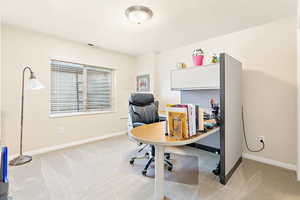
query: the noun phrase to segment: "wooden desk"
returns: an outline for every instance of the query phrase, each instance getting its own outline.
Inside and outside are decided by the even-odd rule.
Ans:
[[[165,135],[165,121],[156,123],[145,125],[134,128],[130,131],[129,130],[129,135],[134,139],[142,143],[155,145],[155,200],[164,200],[164,156],[165,146],[182,146],[188,144],[193,143],[206,137],[220,130],[217,128],[212,129],[205,133],[200,133],[188,139],[176,139]]]

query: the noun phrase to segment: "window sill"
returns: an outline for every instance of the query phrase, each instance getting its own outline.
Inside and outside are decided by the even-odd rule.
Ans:
[[[49,117],[52,118],[68,117],[79,116],[90,115],[105,114],[115,113],[116,111],[111,110],[109,111],[97,111],[85,112],[69,113],[53,114],[49,114]]]

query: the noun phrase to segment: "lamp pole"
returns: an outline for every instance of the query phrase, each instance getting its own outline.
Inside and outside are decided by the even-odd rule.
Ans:
[[[20,136],[20,155],[16,158],[12,160],[11,160],[9,164],[12,166],[15,166],[22,165],[31,161],[32,159],[32,157],[30,156],[23,155],[23,128],[24,110],[24,78],[26,70],[29,70],[30,72],[30,79],[35,79],[34,73],[30,67],[26,67],[23,69],[22,78],[22,91],[21,108],[21,119]]]
[[[32,69],[30,67],[26,67],[23,69],[22,78],[22,92],[21,109],[21,125],[20,129],[21,127],[20,134],[21,132],[20,139],[20,155],[23,155],[23,127],[24,111],[24,79],[25,73],[27,69],[30,71],[30,79],[34,78],[34,75]]]

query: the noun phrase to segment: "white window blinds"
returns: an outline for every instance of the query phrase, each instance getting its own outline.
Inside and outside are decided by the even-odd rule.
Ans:
[[[112,70],[109,69],[96,67],[53,60],[51,62],[51,114],[70,113],[82,112],[99,111],[107,111],[112,109]]]
[[[111,83],[112,75],[111,71],[98,69],[90,67],[88,68],[87,69],[87,110],[91,111],[100,110],[107,110],[111,109],[111,100],[112,102],[111,95]]]

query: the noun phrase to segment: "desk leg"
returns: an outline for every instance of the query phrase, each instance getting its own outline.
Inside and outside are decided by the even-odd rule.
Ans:
[[[165,148],[164,146],[156,145],[155,146],[155,200],[163,200],[164,198],[164,148]]]

